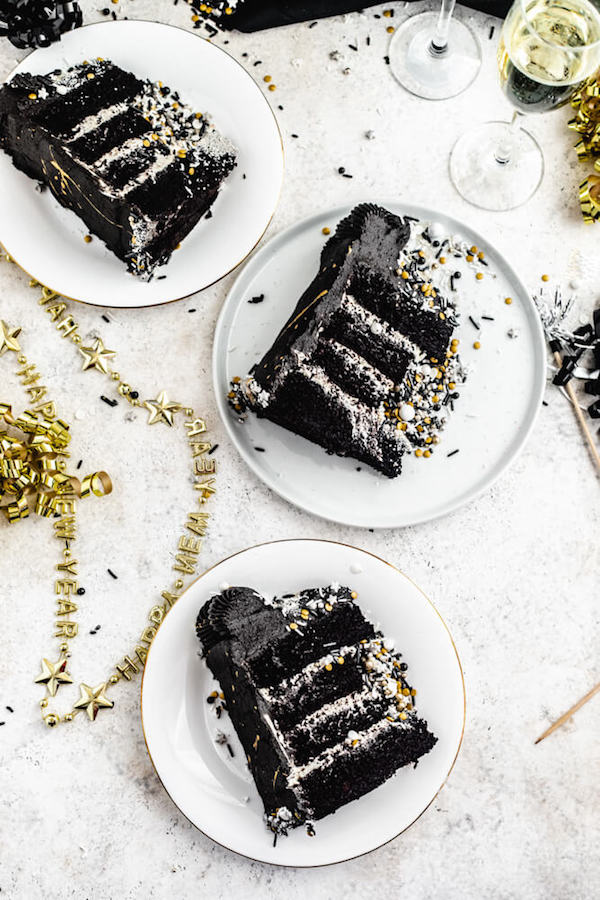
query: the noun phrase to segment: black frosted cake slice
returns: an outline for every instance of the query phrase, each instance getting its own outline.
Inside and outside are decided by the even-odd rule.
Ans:
[[[297,594],[267,599],[249,587],[231,587],[212,597],[200,610],[195,627],[209,668],[220,683],[229,714],[247,756],[247,761],[264,804],[266,823],[273,831],[285,833],[291,828],[322,818],[379,786],[403,766],[416,763],[437,742],[415,710],[415,692],[405,680],[406,665],[389,641],[364,617],[349,588],[334,584],[326,587],[306,589]]]
[[[414,449],[418,456],[431,456],[458,376],[457,341],[452,340],[456,322],[454,306],[434,283],[433,271],[442,268],[438,260],[429,265],[421,242],[414,222],[371,204],[360,204],[342,221],[322,250],[319,270],[272,345],[246,379],[235,378],[229,397],[235,412],[250,410],[324,447],[329,452],[355,458],[392,477],[400,474],[402,455]]]
[[[186,105],[176,92],[162,84],[142,80],[109,61],[100,59],[43,75],[19,74],[0,88],[0,147],[10,155],[16,167],[49,187],[61,204],[77,213],[91,231],[137,275],[148,280],[157,266],[166,263],[180,242],[211,207],[222,184],[235,165],[235,151],[230,141],[219,133],[203,114]]]

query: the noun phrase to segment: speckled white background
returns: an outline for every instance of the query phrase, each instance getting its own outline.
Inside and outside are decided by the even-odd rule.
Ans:
[[[464,666],[468,695],[468,717],[463,749],[449,783],[423,817],[403,836],[368,857],[324,870],[282,870],[250,862],[214,845],[184,819],[161,788],[146,753],[139,718],[139,683],[115,689],[115,711],[50,732],[39,722],[39,688],[31,683],[43,654],[54,657],[52,579],[56,551],[47,521],[31,519],[10,529],[0,524],[2,580],[2,640],[0,658],[0,885],[2,896],[18,898],[290,898],[387,897],[420,898],[579,898],[594,894],[600,873],[598,811],[600,698],[589,704],[563,729],[536,748],[533,738],[600,678],[598,591],[600,512],[598,482],[565,399],[550,387],[533,436],[516,464],[483,498],[443,521],[405,530],[374,533],[331,525],[291,508],[258,483],[233,452],[217,419],[209,372],[213,326],[232,278],[200,295],[164,308],[113,313],[106,324],[100,310],[76,306],[82,334],[100,333],[119,354],[119,370],[146,397],[162,389],[206,414],[219,449],[219,490],[202,560],[206,566],[247,545],[279,537],[327,537],[363,546],[399,565],[432,597],[455,637]],[[462,130],[481,119],[506,117],[510,110],[497,85],[494,41],[487,40],[492,18],[459,8],[458,15],[471,21],[481,38],[484,66],[473,88],[454,100],[432,105],[402,92],[383,63],[388,37],[375,9],[365,13],[256,35],[230,35],[227,49],[258,77],[270,73],[279,88],[272,96],[286,144],[287,170],[282,199],[268,235],[320,208],[372,194],[437,205],[491,236],[534,290],[544,270],[556,281],[581,280],[580,305],[588,313],[600,300],[599,227],[585,228],[579,217],[575,190],[581,175],[566,126],[567,110],[531,120],[530,126],[545,148],[547,172],[542,188],[528,206],[508,214],[489,214],[470,208],[455,194],[447,175],[448,152]],[[171,582],[172,550],[193,500],[185,443],[180,431],[144,427],[144,413],[108,407],[97,398],[108,387],[97,373],[82,375],[76,349],[57,338],[18,268],[0,264],[0,317],[23,326],[23,349],[39,365],[64,417],[74,422],[73,454],[89,470],[103,466],[112,474],[116,490],[108,499],[82,503],[78,547],[85,594],[71,668],[75,681],[104,681],[109,664],[129,649],[159,591]],[[189,26],[189,8],[162,0],[120,0],[117,13]],[[0,397],[25,405],[8,356],[0,362]],[[20,55],[4,41],[0,45],[0,75],[5,75]],[[87,21],[99,20],[102,4],[82,1]],[[340,164],[355,176],[349,181],[336,174]],[[328,60],[332,49],[343,52],[339,63]],[[377,132],[374,142],[363,139],[367,129]]]

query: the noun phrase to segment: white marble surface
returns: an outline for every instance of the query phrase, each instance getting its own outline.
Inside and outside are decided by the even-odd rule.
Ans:
[[[9,530],[0,524],[3,612],[0,664],[0,827],[2,896],[14,898],[275,897],[325,899],[363,894],[412,898],[578,898],[593,894],[598,877],[599,698],[588,705],[566,727],[537,747],[533,738],[600,678],[598,592],[600,503],[596,478],[566,400],[551,387],[533,435],[518,461],[487,495],[445,520],[401,531],[374,533],[329,525],[289,506],[256,482],[233,452],[217,419],[209,374],[212,331],[232,277],[202,294],[162,309],[117,312],[105,324],[98,309],[75,308],[84,334],[99,332],[119,355],[119,368],[145,397],[163,389],[206,413],[219,448],[219,491],[202,561],[207,566],[241,547],[278,537],[310,536],[342,540],[367,548],[399,565],[431,596],[451,628],[463,660],[468,694],[468,717],[463,749],[449,783],[423,817],[403,836],[365,858],[323,870],[282,870],[250,862],[214,845],[184,819],[161,788],[146,753],[139,720],[139,683],[115,688],[115,711],[48,732],[39,721],[39,688],[31,683],[42,655],[52,655],[52,575],[56,552],[47,521],[31,519]],[[476,84],[462,96],[437,105],[419,101],[399,89],[383,62],[388,36],[373,12],[251,36],[231,35],[227,48],[258,77],[269,72],[279,88],[268,99],[285,107],[278,115],[286,146],[287,170],[282,199],[268,235],[323,206],[359,198],[392,196],[439,206],[490,235],[535,289],[544,270],[559,282],[578,277],[582,311],[598,304],[600,225],[589,229],[580,222],[575,193],[580,175],[563,111],[530,121],[545,149],[547,172],[542,188],[528,206],[509,214],[487,214],[470,208],[456,195],[447,177],[448,152],[459,132],[480,119],[506,117],[509,111],[497,85],[490,18],[459,8],[458,15],[473,22],[482,41],[485,63]],[[23,350],[38,361],[64,416],[74,422],[73,454],[89,469],[104,465],[116,483],[112,497],[82,505],[79,546],[85,594],[71,667],[75,680],[103,681],[109,663],[129,649],[148,608],[171,579],[172,549],[192,497],[185,443],[180,432],[146,428],[142,413],[129,415],[123,403],[113,410],[97,399],[106,387],[99,376],[81,374],[75,348],[57,339],[18,268],[0,264],[0,317],[23,326]],[[120,0],[118,13],[190,24],[185,3]],[[24,399],[7,358],[0,360],[0,394],[19,407]],[[0,43],[0,75],[9,72],[17,51]],[[99,18],[100,4],[83,1],[88,21]],[[349,181],[336,174],[340,164],[355,176]],[[332,49],[342,50],[340,63],[328,60]]]

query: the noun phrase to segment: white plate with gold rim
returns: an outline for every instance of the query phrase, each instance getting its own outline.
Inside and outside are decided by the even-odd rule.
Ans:
[[[75,213],[62,207],[48,190],[40,193],[35,182],[14,167],[8,155],[0,151],[0,241],[16,262],[29,274],[61,295],[95,305],[110,307],[139,307],[157,305],[183,298],[216,282],[242,262],[261,239],[277,206],[283,175],[283,147],[276,119],[260,88],[242,66],[221,49],[198,36],[177,27],[145,21],[124,20],[85,26],[64,35],[60,42],[29,54],[8,77],[23,71],[42,74],[100,56],[110,60],[142,78],[160,80],[181,94],[182,100],[209,114],[217,128],[232,140],[237,149],[237,166],[225,181],[207,219],[202,219],[182,242],[168,264],[156,270],[154,279],[146,283],[128,272],[124,263],[108,250],[99,238],[86,244],[87,227]]]
[[[397,837],[423,813],[443,786],[453,766],[461,744],[465,719],[465,693],[460,661],[448,629],[429,599],[410,579],[392,565],[363,550],[329,541],[291,540],[259,545],[239,552],[208,570],[186,591],[164,619],[151,645],[142,682],[142,721],[148,751],[163,786],[184,815],[207,836],[227,848],[258,861],[287,866],[318,866],[341,862],[368,852]],[[409,681],[417,688],[417,709],[439,741],[416,767],[404,767],[380,787],[315,824],[316,835],[310,838],[302,827],[273,844],[273,836],[264,825],[262,804],[245,761],[245,756],[227,713],[219,719],[205,699],[217,685],[200,655],[194,624],[200,607],[225,584],[250,586],[267,595],[279,595],[309,587],[324,586],[336,581],[356,590],[362,611],[389,637],[393,637],[408,666]],[[235,756],[215,740],[217,730],[224,732]]]
[[[545,343],[539,318],[531,297],[515,271],[489,240],[466,224],[436,210],[396,201],[365,198],[401,215],[413,216],[422,222],[441,224],[444,234],[457,235],[484,251],[488,265],[481,281],[463,260],[449,260],[463,275],[458,308],[461,318],[457,331],[462,361],[472,369],[430,459],[404,455],[402,475],[392,480],[351,458],[328,455],[322,448],[251,412],[242,424],[228,405],[227,395],[232,377],[246,375],[270,346],[317,270],[324,239],[322,227],[333,229],[351,207],[332,208],[302,221],[276,236],[251,257],[233,285],[218,320],[213,348],[213,378],[220,415],[235,446],[252,471],[275,492],[294,504],[321,517],[352,526],[389,528],[416,524],[450,513],[485,491],[516,457],[531,431],[541,404],[545,383]],[[264,301],[255,304],[247,301],[263,293]],[[468,316],[480,325],[477,331]]]

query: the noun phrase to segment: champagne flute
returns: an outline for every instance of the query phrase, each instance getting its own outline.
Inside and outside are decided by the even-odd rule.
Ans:
[[[518,207],[530,199],[540,185],[544,171],[544,158],[541,148],[533,136],[518,124],[521,113],[550,111],[567,103],[579,87],[600,65],[600,0],[515,0],[505,20],[498,50],[498,62],[502,89],[515,108],[511,122],[488,122],[468,131],[457,142],[450,157],[450,175],[455,186],[464,199],[481,208],[499,211]]]
[[[419,97],[434,100],[446,99],[462,92],[472,83],[481,66],[481,52],[479,42],[469,27],[452,17],[456,0],[442,0],[440,12],[430,11],[409,17],[398,27],[390,44],[389,56],[392,73],[402,86]]]

